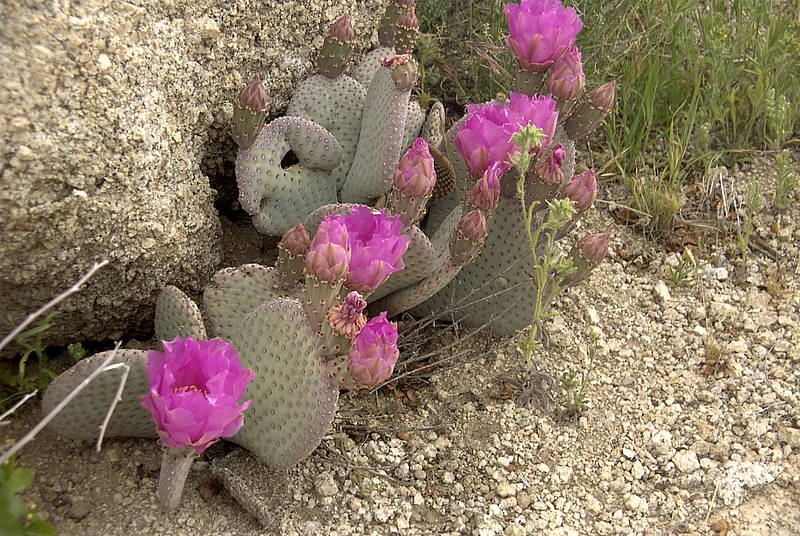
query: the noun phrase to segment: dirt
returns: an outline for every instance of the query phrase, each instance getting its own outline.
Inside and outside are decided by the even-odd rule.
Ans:
[[[567,292],[554,307],[558,315],[547,323],[548,346],[536,354],[537,376],[521,377],[518,341],[497,341],[484,335],[468,338],[452,329],[435,332],[437,341],[422,346],[440,358],[459,354],[455,367],[443,367],[424,380],[404,381],[370,396],[344,396],[334,425],[315,454],[285,475],[276,475],[254,464],[238,447],[223,443],[212,448],[193,466],[181,505],[175,514],[160,513],[154,495],[162,451],[154,441],[109,438],[99,454],[88,445],[43,433],[20,453],[18,462],[36,472],[35,484],[24,494],[62,535],[197,534],[213,535],[298,534],[506,534],[656,534],[787,535],[800,533],[800,321],[800,225],[796,191],[789,211],[778,215],[769,198],[755,222],[760,245],[743,261],[731,253],[732,236],[700,238],[697,261],[684,280],[675,276],[683,249],[668,253],[637,230],[619,225],[603,204],[579,231],[613,231],[610,258],[596,270],[589,282]],[[732,198],[741,198],[747,180],[763,181],[765,194],[774,191],[771,160],[733,170],[726,178]],[[586,410],[570,416],[558,378],[570,369],[588,373]],[[2,431],[6,439],[19,437],[39,419],[38,403],[28,403]],[[588,351],[592,331],[599,336],[599,350],[591,363]],[[241,506],[220,480],[224,481],[260,521]],[[530,405],[517,405],[521,394],[527,395]]]

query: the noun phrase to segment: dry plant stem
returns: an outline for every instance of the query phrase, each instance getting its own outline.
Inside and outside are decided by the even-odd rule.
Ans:
[[[186,448],[167,448],[163,457],[156,495],[160,506],[164,512],[174,511],[181,499],[187,477],[196,454],[192,447]]]
[[[96,449],[97,453],[101,451],[102,443],[104,436],[106,430],[117,404],[122,399],[122,393],[124,389],[130,369],[129,365],[123,363],[119,363],[114,365],[109,366],[106,371],[118,368],[124,368],[115,396],[102,424],[99,429],[99,434]]]
[[[46,416],[29,432],[0,457],[0,465],[4,463],[9,459],[24,446],[35,438],[37,434],[87,386],[100,374],[105,371],[108,364],[115,358],[118,351],[121,346],[121,342],[118,342],[109,356],[85,379],[68,395],[56,406],[52,409],[50,413]]]
[[[0,351],[13,340],[30,324],[38,317],[46,312],[72,294],[79,291],[84,283],[94,275],[94,273],[110,261],[104,260],[94,264],[85,275],[80,278],[73,286],[57,296],[30,315],[4,338],[0,343]]]
[[[5,419],[12,414],[21,406],[28,400],[33,397],[38,393],[38,388],[32,392],[27,394],[11,408],[0,416],[0,424],[2,424]]]

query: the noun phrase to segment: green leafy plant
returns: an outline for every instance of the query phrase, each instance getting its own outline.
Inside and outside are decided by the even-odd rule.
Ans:
[[[31,535],[48,536],[55,536],[55,529],[37,514],[34,505],[26,505],[19,494],[33,483],[33,473],[25,468],[16,466],[14,457],[0,465],[0,533],[6,536],[27,536]]]
[[[797,184],[797,178],[796,169],[792,164],[790,150],[782,150],[776,158],[776,186],[773,199],[775,206],[778,210],[785,210],[789,206],[791,199],[791,195]]]
[[[51,311],[39,325],[22,332],[14,340],[24,351],[16,367],[4,362],[0,368],[0,408],[4,408],[8,403],[36,390],[45,388],[56,375],[48,366],[49,359],[45,351],[47,346],[44,342],[44,334],[52,325],[52,321],[57,315],[58,311]],[[36,366],[32,374],[29,369],[31,355],[36,357]]]
[[[560,384],[566,395],[566,411],[568,416],[576,417],[582,414],[588,409],[587,402],[587,397],[588,379],[594,369],[594,361],[599,345],[599,336],[594,332],[590,332],[589,339],[588,355],[589,359],[588,367],[584,371],[572,370],[564,372],[559,379]]]
[[[67,352],[75,361],[79,361],[84,358],[88,355],[86,350],[81,343],[73,343],[68,345],[67,346]]]
[[[762,185],[757,182],[751,182],[747,184],[745,199],[745,208],[743,217],[740,220],[737,232],[736,250],[739,256],[743,259],[747,258],[748,247],[752,233],[754,229],[754,217],[763,207]]]
[[[670,283],[674,286],[678,287],[682,286],[686,286],[692,283],[697,266],[697,262],[690,248],[685,248],[676,265],[670,267]]]

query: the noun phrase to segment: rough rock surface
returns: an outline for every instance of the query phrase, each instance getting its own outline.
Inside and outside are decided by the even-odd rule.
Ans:
[[[226,133],[233,99],[242,86],[257,75],[263,77],[277,113],[285,107],[291,90],[310,70],[324,31],[343,13],[352,13],[362,48],[371,40],[383,4],[380,0],[231,2],[226,0],[109,2],[104,0],[40,2],[10,0],[0,3],[0,231],[0,334],[8,331],[19,319],[73,283],[96,260],[112,261],[82,291],[63,304],[52,328],[47,332],[48,342],[63,343],[91,339],[119,338],[125,332],[152,329],[151,314],[158,290],[170,283],[190,292],[198,290],[213,272],[220,259],[220,225],[208,176],[220,174],[236,152]]]

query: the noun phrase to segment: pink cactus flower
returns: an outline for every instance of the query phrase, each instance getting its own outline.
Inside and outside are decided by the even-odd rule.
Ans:
[[[251,405],[252,400],[240,404],[236,403],[244,394],[247,387],[255,375],[251,370],[243,368],[239,362],[237,351],[223,339],[195,340],[190,337],[183,339],[179,337],[170,342],[163,341],[164,352],[148,351],[147,373],[150,383],[150,393],[140,398],[141,405],[151,414],[163,443],[167,447],[180,448],[193,448],[196,454],[200,454],[218,439],[235,435],[243,424],[243,412]]]
[[[409,197],[423,197],[429,195],[434,187],[436,179],[433,156],[431,156],[427,142],[423,138],[418,137],[398,164],[394,180],[395,187]]]
[[[352,339],[362,330],[366,323],[366,317],[363,312],[368,304],[365,299],[356,291],[349,292],[341,304],[333,306],[327,313],[327,319],[336,334]]]
[[[316,234],[305,256],[306,272],[321,281],[333,283],[342,279],[346,276],[351,258],[351,250],[348,229],[345,223],[345,218],[340,215],[327,215],[320,224]]]
[[[490,211],[497,207],[499,203],[501,187],[501,178],[510,168],[509,164],[502,162],[493,162],[486,170],[482,176],[475,184],[469,193],[472,206],[485,211]]]
[[[348,354],[349,360],[349,372],[356,383],[370,387],[376,386],[390,377],[399,356],[397,345],[398,336],[396,323],[389,322],[385,311],[378,316],[370,319],[356,337]]]
[[[352,253],[347,274],[346,286],[353,290],[365,293],[372,292],[392,274],[404,268],[402,257],[408,248],[411,239],[401,233],[404,226],[402,221],[397,215],[387,216],[386,211],[376,211],[366,206],[355,206],[351,214],[343,218],[349,236]]]
[[[509,35],[506,39],[506,44],[517,57],[521,68],[533,72],[544,72],[573,45],[578,34],[584,25],[574,8],[565,8],[559,0],[521,0],[521,4],[511,3],[505,4],[504,11],[509,28]]]
[[[573,201],[576,209],[580,212],[586,211],[593,203],[597,197],[597,187],[596,174],[593,169],[588,169],[582,173],[576,175],[564,186],[559,195],[563,198],[568,198]]]
[[[519,93],[511,93],[509,103],[472,104],[467,106],[467,118],[459,128],[454,143],[467,164],[470,173],[475,177],[480,177],[493,162],[510,162],[510,156],[520,150],[512,141],[512,136],[524,126],[533,125],[543,129],[545,137],[539,150],[546,148],[552,139],[558,118],[556,103],[552,97],[539,95],[529,96]]]
[[[562,57],[556,60],[546,81],[547,89],[560,101],[571,101],[576,99],[582,94],[585,84],[585,76],[582,65],[581,53],[578,47],[574,46],[569,48]]]

